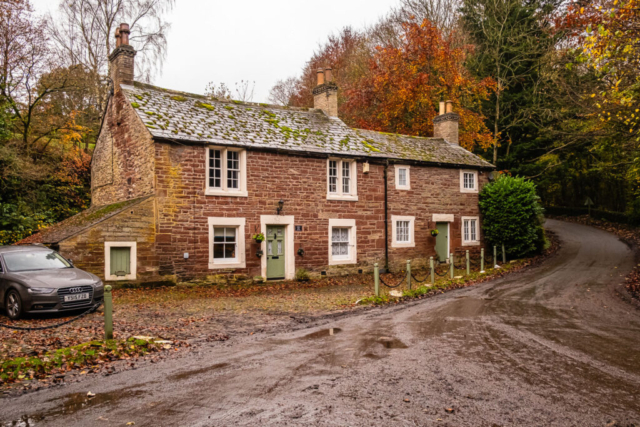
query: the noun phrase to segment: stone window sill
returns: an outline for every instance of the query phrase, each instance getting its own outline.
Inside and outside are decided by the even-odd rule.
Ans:
[[[209,269],[233,269],[246,268],[246,264],[242,262],[234,262],[232,263],[209,263]]]
[[[358,196],[356,195],[334,195],[330,194],[328,195],[327,196],[327,200],[331,200],[350,201],[358,201]]]
[[[205,195],[210,196],[216,196],[237,197],[248,197],[248,192],[246,191],[228,191],[220,190],[208,189],[206,190],[205,191]]]

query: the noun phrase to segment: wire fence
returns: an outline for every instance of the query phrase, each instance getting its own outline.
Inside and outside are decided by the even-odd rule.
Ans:
[[[104,302],[101,302],[96,304],[81,314],[75,317],[63,322],[57,324],[38,327],[26,327],[14,326],[0,323],[0,328],[22,331],[38,331],[58,328],[66,325],[76,321],[83,318],[88,315],[96,311]]]

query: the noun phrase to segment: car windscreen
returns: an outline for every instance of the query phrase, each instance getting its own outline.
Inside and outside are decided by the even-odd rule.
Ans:
[[[70,263],[57,253],[53,251],[22,251],[11,253],[5,253],[4,258],[7,269],[14,272],[51,269],[59,269],[72,267]]]

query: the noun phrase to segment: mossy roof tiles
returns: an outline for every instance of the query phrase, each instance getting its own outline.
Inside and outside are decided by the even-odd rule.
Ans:
[[[491,164],[456,144],[452,144],[440,138],[426,138],[384,133],[350,128],[338,118],[331,118],[319,110],[281,107],[263,104],[213,100],[202,96],[177,92],[139,83],[132,86],[123,85],[122,89],[131,104],[154,138],[160,138],[168,140],[198,142],[206,144],[278,149],[290,151],[407,160],[438,164],[461,165],[480,168],[494,168]]]
[[[93,206],[65,220],[50,226],[39,232],[28,237],[16,244],[29,244],[40,243],[49,245],[61,242],[107,219],[112,217],[137,204],[147,199],[152,196],[145,196],[140,198],[119,202],[103,206]]]

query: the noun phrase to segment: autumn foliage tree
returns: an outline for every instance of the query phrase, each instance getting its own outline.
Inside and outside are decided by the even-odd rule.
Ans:
[[[346,91],[346,98],[341,111],[347,121],[361,128],[420,136],[433,136],[433,120],[437,113],[438,105],[441,100],[452,100],[456,110],[460,115],[460,142],[465,148],[472,149],[477,148],[486,149],[492,145],[494,139],[486,126],[480,110],[480,102],[486,99],[495,87],[494,81],[488,78],[481,80],[472,77],[463,65],[469,52],[469,47],[454,47],[448,38],[444,38],[440,30],[427,19],[421,22],[411,21],[403,23],[403,31],[400,35],[400,43],[396,46],[378,46],[369,63],[369,70]]]
[[[640,195],[640,0],[600,0],[592,2],[572,4],[572,11],[578,22],[585,26],[583,36],[578,36],[582,42],[580,57],[589,67],[593,68],[603,83],[602,90],[590,94],[591,101],[598,110],[599,122],[619,135],[616,139],[623,151],[627,153],[631,166],[629,170],[630,177],[635,183],[637,195]]]

